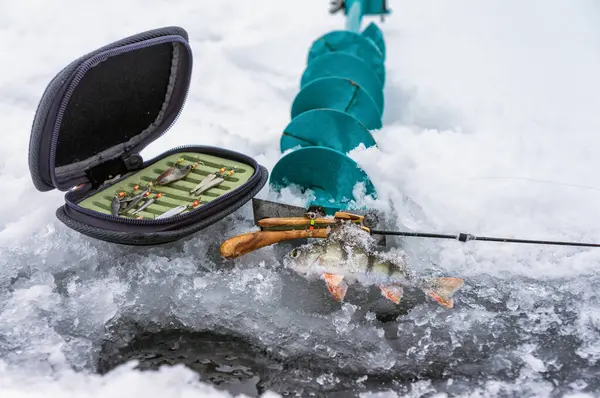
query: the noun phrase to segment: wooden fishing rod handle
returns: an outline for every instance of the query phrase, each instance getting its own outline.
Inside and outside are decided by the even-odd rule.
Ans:
[[[309,218],[301,217],[289,217],[285,218],[265,218],[258,221],[257,225],[264,228],[265,227],[296,226],[310,225],[311,221]],[[336,219],[320,218],[314,219],[315,224],[332,224],[336,222]]]
[[[228,239],[221,244],[220,249],[221,256],[228,258],[235,258],[241,256],[250,252],[282,241],[306,238],[325,238],[329,235],[327,229],[306,230],[270,231],[257,231],[238,235]]]
[[[283,218],[265,218],[258,221],[257,225],[264,228],[284,226],[296,226],[311,225],[311,219],[304,217],[285,217]],[[356,223],[361,223],[365,217],[343,212],[336,212],[333,218],[314,218],[314,224],[323,224],[330,225],[342,220],[349,220]]]

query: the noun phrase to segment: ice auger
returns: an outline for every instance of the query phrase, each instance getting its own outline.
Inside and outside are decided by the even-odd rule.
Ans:
[[[271,172],[270,187],[276,191],[293,184],[304,190],[310,189],[316,196],[310,205],[323,207],[328,215],[347,209],[348,204],[353,198],[353,188],[358,181],[364,183],[367,195],[376,197],[376,191],[367,174],[346,154],[361,144],[368,148],[377,145],[369,130],[381,129],[384,105],[385,61],[386,50],[382,32],[373,22],[360,32],[362,17],[368,15],[385,15],[389,13],[386,0],[339,0],[332,2],[331,13],[343,11],[346,17],[346,29],[330,31],[314,41],[308,53],[307,64],[300,81],[300,92],[296,95],[291,108],[291,120],[282,133],[280,144],[281,152],[300,147],[288,153],[277,162]]]

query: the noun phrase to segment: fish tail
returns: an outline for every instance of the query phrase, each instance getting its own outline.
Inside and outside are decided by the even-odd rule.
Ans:
[[[443,306],[447,308],[453,308],[454,303],[451,297],[454,293],[464,285],[464,281],[462,278],[454,277],[444,277],[440,278],[435,278],[430,280],[425,287],[422,288],[423,291]]]

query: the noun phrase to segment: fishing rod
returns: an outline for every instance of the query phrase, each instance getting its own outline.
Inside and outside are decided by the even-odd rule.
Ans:
[[[309,238],[327,238],[330,233],[330,228],[339,225],[343,221],[355,224],[368,233],[374,235],[383,235],[457,240],[461,242],[478,241],[551,245],[586,247],[600,247],[600,244],[594,243],[524,239],[497,237],[477,236],[469,233],[447,234],[401,231],[391,231],[372,229],[364,225],[372,225],[367,217],[345,212],[337,212],[333,218],[323,218],[313,213],[306,213],[307,217],[296,217],[268,218],[260,219],[257,223],[261,230],[246,233],[232,237],[224,241],[220,248],[221,255],[226,258],[235,258],[264,247],[284,241]]]
[[[369,233],[381,235],[390,235],[414,237],[448,239],[457,240],[461,242],[474,241],[488,241],[495,242],[516,243],[554,245],[588,247],[600,247],[600,244],[594,243],[560,241],[534,240],[509,238],[477,236],[467,233],[460,233],[456,235],[431,233],[396,231],[391,231],[371,230]]]

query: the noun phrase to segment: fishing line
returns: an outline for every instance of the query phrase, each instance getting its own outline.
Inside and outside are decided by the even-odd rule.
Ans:
[[[568,246],[585,247],[600,247],[600,244],[594,243],[560,241],[538,240],[510,238],[497,237],[477,236],[467,233],[460,233],[455,235],[451,234],[446,234],[419,232],[395,231],[371,230],[371,234],[386,235],[440,239],[448,239],[457,240],[461,242],[476,241],[484,241],[510,243],[520,243],[529,244],[552,245]],[[506,177],[496,176],[494,177],[474,177],[469,180],[495,179],[509,179],[551,184],[600,191],[599,188],[567,183],[558,182],[521,177]]]
[[[520,180],[532,182],[543,183],[554,185],[559,185],[577,188],[592,190],[596,191],[600,191],[600,188],[591,187],[582,185],[561,182],[557,182],[548,180],[542,180],[530,178],[522,177],[512,177],[494,176],[489,177],[474,177],[469,180],[482,180],[501,179]]]

